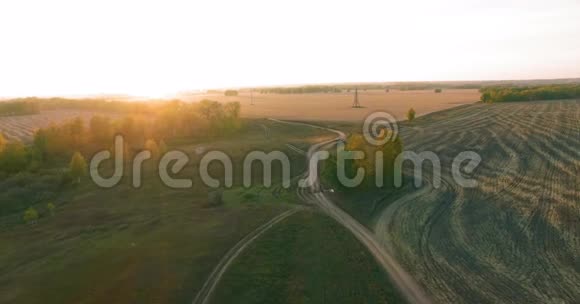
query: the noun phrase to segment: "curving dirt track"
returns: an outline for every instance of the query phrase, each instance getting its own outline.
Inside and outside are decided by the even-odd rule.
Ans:
[[[317,206],[326,214],[334,219],[352,233],[367,249],[373,256],[377,262],[388,274],[393,282],[401,293],[410,303],[428,304],[432,302],[422,289],[397,261],[390,252],[381,246],[371,231],[370,231],[350,215],[335,205],[320,189],[320,181],[315,167],[310,167],[302,176],[305,180],[312,176],[312,183],[306,187],[298,186],[298,195],[303,201]],[[283,121],[275,119],[269,119],[280,123],[309,126],[316,128],[321,128],[337,134],[337,138],[325,141],[312,145],[306,153],[307,159],[311,159],[313,155],[316,151],[322,150],[335,144],[339,141],[346,139],[346,134],[340,131],[332,129],[317,126],[306,123]]]
[[[210,301],[212,293],[213,293],[221,278],[231,264],[240,254],[243,250],[255,240],[275,225],[302,209],[296,208],[287,211],[275,217],[246,236],[227,252],[214,269],[194,299],[192,303],[197,304],[207,303]]]
[[[376,236],[385,247],[392,248],[398,261],[426,288],[435,302],[444,303],[576,303],[580,296],[580,179],[580,100],[511,103],[488,105],[480,104],[464,106],[419,118],[412,124],[402,124],[400,130],[406,150],[435,152],[442,160],[442,186],[436,190],[430,183],[430,165],[424,168],[425,185],[420,189],[415,189],[382,210],[373,221]],[[460,151],[475,151],[481,155],[483,161],[471,176],[478,181],[478,187],[469,189],[459,187],[452,178],[450,171],[452,160]]]

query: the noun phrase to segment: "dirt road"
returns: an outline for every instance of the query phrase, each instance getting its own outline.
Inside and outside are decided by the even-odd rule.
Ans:
[[[314,183],[307,187],[298,187],[298,195],[306,202],[316,205],[328,215],[350,231],[369,251],[388,274],[403,296],[411,303],[432,303],[426,294],[410,275],[403,269],[389,252],[375,239],[374,234],[357,221],[351,216],[335,205],[323,192],[319,191],[320,187],[318,176],[318,172],[313,170],[315,168],[308,168],[310,169],[302,175],[306,179],[313,177]],[[337,142],[346,139],[346,135],[340,131],[321,127],[304,123],[282,121],[273,119],[271,120],[283,123],[301,125],[308,125],[317,128],[321,128],[337,134],[337,138],[312,145],[307,153],[307,158],[310,159],[315,152],[324,149],[333,145]]]
[[[255,240],[275,225],[290,216],[301,210],[296,208],[287,211],[275,217],[246,236],[227,252],[225,256],[221,259],[212,272],[193,301],[192,304],[197,304],[208,303],[217,285],[228,268],[232,263],[241,253],[247,247]]]

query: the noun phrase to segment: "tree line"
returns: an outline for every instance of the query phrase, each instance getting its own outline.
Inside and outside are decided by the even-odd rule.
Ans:
[[[343,91],[335,86],[300,86],[298,87],[280,87],[264,88],[260,88],[258,91],[263,94],[297,94],[320,93],[339,93]]]
[[[40,107],[38,103],[33,101],[26,101],[15,100],[11,101],[0,102],[0,116],[24,115],[36,114],[40,112]]]
[[[530,86],[514,87],[488,87],[480,89],[481,97],[481,101],[487,103],[521,101],[544,100],[552,100],[578,98],[580,97],[580,84],[564,84],[562,85]]]
[[[48,98],[26,97],[7,100],[0,103],[0,115],[13,115],[34,114],[41,111],[52,110],[60,110],[64,109],[71,110],[78,110],[97,111],[117,113],[129,113],[134,114],[138,113],[145,114],[150,114],[155,112],[166,103],[173,101],[171,100],[126,101],[122,100],[111,100],[99,98],[86,98],[74,99],[55,97],[57,98]],[[178,102],[180,100],[172,100]]]
[[[82,172],[82,170],[74,170],[73,166],[82,163],[79,159],[92,155],[98,151],[107,149],[112,150],[114,136],[118,134],[122,135],[126,144],[125,151],[128,157],[135,154],[144,149],[152,150],[153,154],[166,150],[165,140],[179,138],[188,138],[195,140],[231,135],[241,128],[240,111],[240,106],[238,102],[223,103],[207,100],[196,103],[187,103],[176,101],[155,105],[155,111],[150,114],[135,113],[114,117],[103,115],[96,115],[86,122],[80,117],[57,124],[52,124],[35,132],[32,145],[26,146],[17,141],[7,142],[0,133],[0,170],[8,175],[27,170],[34,170],[43,166],[71,158],[70,172]]]

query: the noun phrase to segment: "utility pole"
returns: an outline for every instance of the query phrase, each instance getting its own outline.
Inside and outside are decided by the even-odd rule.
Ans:
[[[250,89],[251,104],[252,105],[254,105],[253,100],[253,88]]]
[[[352,108],[360,108],[362,107],[359,102],[358,97],[358,88],[355,88],[354,96],[354,100]]]

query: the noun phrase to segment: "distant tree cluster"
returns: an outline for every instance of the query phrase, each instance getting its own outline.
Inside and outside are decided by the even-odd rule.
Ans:
[[[555,85],[537,86],[529,87],[525,86],[519,87],[488,87],[480,89],[481,97],[481,101],[487,103],[502,102],[521,101],[544,100],[551,100],[577,98],[580,98],[580,84],[570,84],[566,85]]]
[[[238,96],[238,91],[236,90],[226,90],[224,93],[225,96]]]
[[[4,102],[0,102],[0,116],[24,115],[35,114],[40,113],[40,106],[38,102],[32,101],[6,101]]]
[[[0,132],[0,171],[4,172],[9,174],[18,172],[22,170],[27,166],[30,154],[22,143],[18,141],[14,142],[8,142]]]
[[[89,98],[83,99],[51,98],[45,98],[27,97],[8,100],[0,103],[0,115],[10,115],[33,114],[40,111],[65,109],[78,110],[97,111],[121,113],[150,113],[154,111],[158,104],[166,102],[154,100],[145,102],[110,101],[110,100]],[[19,109],[19,111],[14,111],[14,109]]]
[[[282,87],[262,88],[258,91],[263,94],[298,94],[321,93],[338,93],[343,91],[335,86],[301,86],[297,87]]]
[[[465,83],[443,82],[401,82],[399,83],[390,84],[388,87],[392,89],[397,89],[403,91],[423,90],[427,90],[446,89],[481,89],[481,83]]]
[[[88,173],[88,157],[101,150],[114,150],[114,135],[119,134],[123,135],[125,145],[123,153],[128,158],[145,149],[151,152],[153,159],[158,159],[168,150],[165,140],[177,140],[181,137],[195,140],[230,135],[241,129],[240,106],[239,102],[221,103],[209,100],[204,100],[198,103],[186,103],[178,101],[151,104],[139,106],[135,112],[128,112],[134,103],[118,104],[108,109],[115,111],[121,108],[125,115],[95,115],[89,121],[78,118],[49,126],[36,131],[31,145],[25,145],[18,141],[7,141],[0,132],[0,191],[0,202],[7,202],[0,210],[0,215],[22,212],[22,221],[34,225],[42,215],[39,211],[46,210],[42,214],[53,215],[56,207],[51,201],[45,207],[38,209],[39,202],[48,199],[54,199],[60,189],[81,183]],[[57,106],[76,106],[85,107],[81,101],[56,100]],[[100,107],[109,103],[99,102],[92,103],[86,109],[96,105]],[[20,185],[17,187],[5,185]],[[22,103],[29,101],[18,101]]]
[[[59,124],[54,124],[36,131],[32,145],[26,146],[17,141],[8,143],[0,133],[0,171],[11,174],[42,166],[60,160],[71,159],[70,166],[71,182],[77,181],[86,169],[82,164],[85,156],[93,155],[96,151],[107,149],[111,151],[115,134],[122,134],[126,145],[125,153],[130,156],[144,149],[151,149],[154,155],[166,150],[165,140],[180,137],[197,138],[195,139],[230,135],[241,128],[240,111],[240,106],[239,102],[222,103],[208,100],[204,100],[198,103],[186,103],[175,101],[154,105],[154,110],[145,115],[141,112],[124,115],[117,119],[101,115],[95,115],[88,122],[80,118],[76,118]]]

